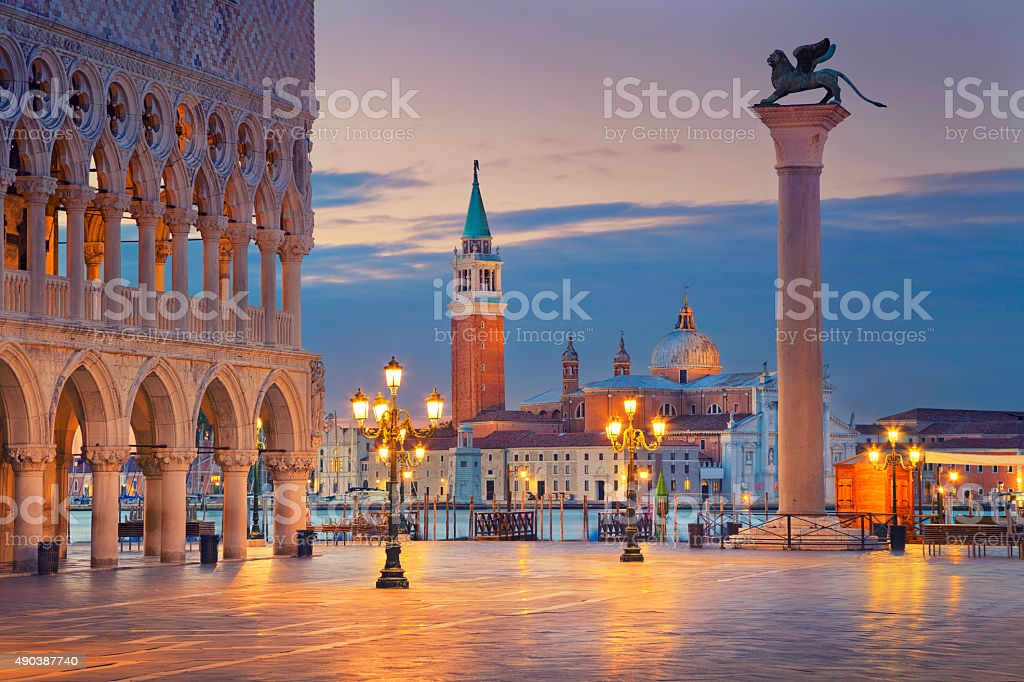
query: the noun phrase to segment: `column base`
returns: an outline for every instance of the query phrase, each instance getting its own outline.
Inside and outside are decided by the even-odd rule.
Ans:
[[[223,549],[223,557],[225,560],[230,559],[247,559],[247,546],[235,547],[230,547],[225,545]]]
[[[638,547],[625,547],[619,558],[620,562],[644,562],[644,557],[640,548]]]
[[[383,589],[395,588],[404,589],[409,589],[409,581],[404,575],[404,570],[400,568],[396,569],[388,569],[386,568],[381,571],[381,575],[376,582],[376,588]]]
[[[185,552],[161,551],[160,558],[161,563],[183,563],[185,560]]]
[[[116,567],[118,564],[118,558],[105,558],[91,557],[90,564],[92,568],[107,568]]]
[[[36,573],[38,569],[38,562],[36,557],[32,559],[16,560],[13,563],[12,568],[14,573]]]

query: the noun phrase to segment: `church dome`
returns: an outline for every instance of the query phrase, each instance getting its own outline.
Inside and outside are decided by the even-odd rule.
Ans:
[[[680,311],[674,330],[662,337],[656,344],[652,352],[650,367],[652,372],[657,369],[706,370],[716,374],[721,369],[720,354],[718,348],[711,338],[697,330],[692,311],[685,297],[683,307]]]
[[[628,363],[630,362],[630,357],[624,346],[624,339],[621,335],[620,338],[619,351],[613,356],[613,362],[617,364]]]
[[[571,332],[568,336],[568,343],[566,348],[562,355],[562,362],[577,362],[579,358],[578,354],[573,345],[573,335]]]

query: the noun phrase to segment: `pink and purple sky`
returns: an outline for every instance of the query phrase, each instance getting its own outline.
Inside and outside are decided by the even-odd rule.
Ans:
[[[317,88],[389,91],[396,77],[419,118],[333,117],[323,97],[312,158],[317,247],[304,264],[305,346],[326,356],[329,407],[347,418],[350,392],[381,385],[381,368],[393,353],[407,365],[408,403],[437,386],[450,396],[448,346],[434,332],[450,325],[434,318],[435,278],[450,278],[450,256],[465,220],[474,158],[481,161],[481,185],[492,232],[505,260],[504,288],[532,295],[570,280],[573,292],[590,291],[581,305],[592,319],[542,321],[531,317],[506,324],[509,330],[581,331],[581,377],[586,381],[608,377],[620,330],[624,330],[635,373],[645,373],[650,348],[672,325],[687,285],[699,328],[718,342],[725,372],[775,367],[774,296],[776,237],[774,151],[766,130],[748,115],[655,119],[648,104],[638,118],[604,117],[605,79],[636,78],[670,92],[685,89],[702,96],[712,90],[759,90],[754,103],[771,92],[768,53],[829,37],[839,46],[826,67],[844,71],[866,95],[889,105],[877,110],[843,86],[843,104],[854,114],[829,137],[822,180],[823,270],[833,290],[902,291],[904,279],[931,293],[922,304],[933,320],[839,320],[823,326],[853,332],[850,342],[826,342],[838,417],[857,411],[857,422],[916,406],[1021,409],[1023,306],[1024,115],[1010,110],[1010,96],[1024,89],[1024,6],[1014,3],[905,2],[812,3],[779,2],[325,3],[317,4]],[[506,346],[508,405],[558,385],[560,344],[514,341]],[[1007,91],[998,114],[988,100],[978,118],[946,117],[946,81],[973,77]],[[927,340],[901,344],[855,342],[857,329],[924,332]],[[722,137],[743,129],[753,140],[685,139],[697,129]],[[635,127],[669,130],[654,141],[632,139]],[[414,139],[350,139],[358,135],[388,136],[400,128]],[[1004,139],[976,139],[978,126]],[[611,129],[626,130],[624,141],[610,140]],[[713,106],[732,110],[732,95]],[[947,139],[957,130],[967,130],[964,141]],[[956,95],[954,108],[974,105]],[[814,92],[791,101],[817,101]]]

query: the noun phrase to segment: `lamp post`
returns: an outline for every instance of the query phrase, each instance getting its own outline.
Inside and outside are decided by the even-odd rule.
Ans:
[[[637,397],[626,397],[622,403],[628,420],[624,429],[622,419],[614,415],[606,426],[606,433],[613,451],[617,453],[628,452],[626,482],[627,480],[627,515],[626,544],[620,557],[620,562],[642,562],[644,558],[636,539],[637,531],[636,505],[637,499],[635,454],[638,449],[653,451],[659,447],[665,434],[666,421],[659,416],[652,421],[652,430],[655,443],[648,444],[643,430],[634,427],[633,421],[637,408]]]
[[[430,427],[419,430],[414,428],[410,414],[397,406],[397,397],[404,368],[393,357],[385,367],[385,380],[390,393],[390,400],[379,393],[372,403],[373,414],[378,426],[374,428],[363,426],[372,404],[360,388],[351,400],[355,420],[365,436],[374,441],[379,440],[378,455],[391,468],[388,483],[389,510],[388,539],[386,545],[386,562],[376,583],[376,588],[408,588],[409,584],[400,562],[401,546],[399,540],[400,516],[400,488],[406,473],[411,477],[411,469],[422,463],[426,449],[420,444],[415,447],[414,454],[406,451],[404,445],[406,437],[425,438],[433,435],[442,413],[444,401],[435,389],[425,400]]]
[[[506,505],[507,511],[511,511],[512,504],[511,479],[511,475],[518,475],[524,482],[529,480],[529,469],[528,465],[522,464],[506,464],[505,480],[506,496]],[[524,487],[523,494],[523,507],[525,510],[525,498],[526,492]]]
[[[261,485],[260,466],[263,452],[266,450],[266,438],[263,429],[262,419],[258,417],[256,424],[256,441],[258,452],[258,456],[253,468],[253,496],[252,525],[249,534],[249,539],[258,540],[264,539],[259,517],[259,500],[261,489]]]
[[[876,471],[884,472],[887,468],[891,468],[892,521],[890,529],[890,546],[892,550],[904,550],[906,541],[906,526],[898,524],[897,493],[897,467],[909,472],[915,469],[920,458],[920,452],[916,445],[912,444],[906,460],[896,447],[900,433],[896,430],[889,430],[888,435],[890,451],[882,462],[879,450],[874,447],[869,453],[869,459]]]

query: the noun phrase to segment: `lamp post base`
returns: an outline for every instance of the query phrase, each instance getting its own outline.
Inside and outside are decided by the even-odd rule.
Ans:
[[[640,547],[632,547],[626,546],[619,558],[620,562],[644,562],[644,557],[641,551]]]
[[[400,563],[401,546],[396,542],[389,542],[386,546],[386,560],[385,567],[381,570],[381,574],[376,583],[376,587],[380,589],[387,589],[392,588],[407,589],[409,586],[409,582]]]

